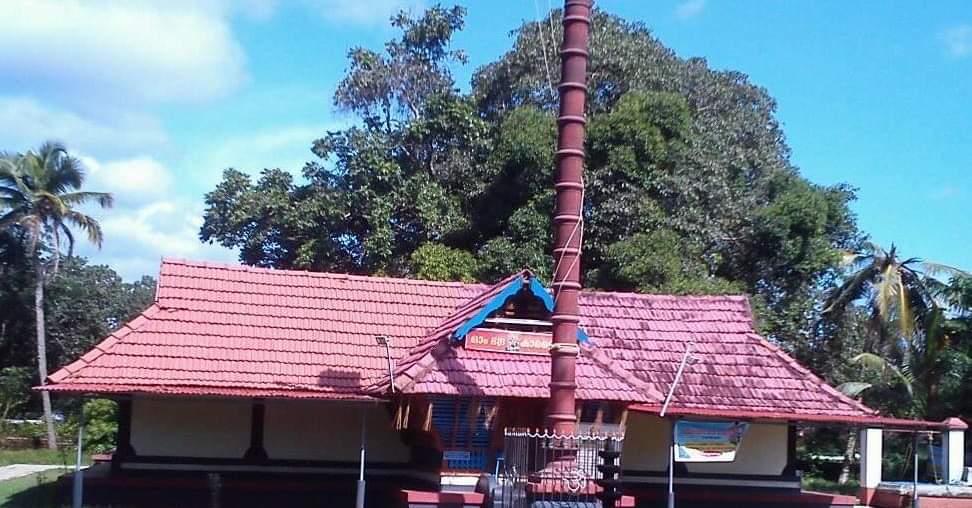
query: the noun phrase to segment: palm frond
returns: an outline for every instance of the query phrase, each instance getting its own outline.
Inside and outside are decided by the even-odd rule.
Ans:
[[[875,299],[875,307],[880,317],[886,322],[890,322],[892,318],[892,312],[897,302],[897,293],[899,286],[900,278],[900,274],[893,263],[889,263],[884,266],[879,278],[876,282],[875,286],[876,290]]]
[[[80,192],[73,192],[60,195],[61,201],[68,205],[76,205],[85,204],[91,202],[97,202],[101,208],[111,208],[114,203],[114,199],[112,193],[98,192],[78,191]]]
[[[839,314],[852,302],[864,296],[868,287],[874,278],[877,272],[877,267],[871,264],[854,273],[851,277],[829,295],[825,303],[823,314],[828,315]]]
[[[99,248],[102,246],[103,238],[103,234],[100,225],[97,220],[85,214],[71,210],[64,216],[64,220],[87,234],[89,241],[94,244]]]
[[[69,227],[68,228],[66,224],[62,223],[59,225],[61,230],[67,239],[67,244],[68,248],[67,253],[67,257],[72,257],[74,249],[75,243],[75,238]]]
[[[912,312],[911,304],[907,287],[904,282],[902,276],[897,278],[898,287],[897,291],[898,301],[898,315],[899,327],[904,337],[911,337],[914,331],[914,316]]]
[[[887,257],[888,252],[880,245],[874,242],[870,241],[865,241],[862,245],[862,252],[866,252],[868,255],[876,257]],[[893,250],[893,244],[892,247]]]
[[[914,378],[905,366],[903,371],[886,359],[873,353],[861,353],[851,359],[852,363],[860,365],[864,368],[879,371],[883,376],[890,372],[896,378],[904,385],[910,396],[914,395],[913,390]]]
[[[63,201],[59,195],[45,190],[38,190],[40,189],[34,191],[34,201],[42,201],[46,203],[50,206],[56,217],[63,217],[72,209],[65,203]]]
[[[57,158],[53,163],[50,173],[47,188],[53,192],[62,193],[81,188],[85,178],[84,168],[80,161],[64,152],[58,154]]]
[[[838,391],[851,398],[857,398],[865,391],[869,389],[873,386],[871,383],[861,382],[846,382],[836,387]]]
[[[923,261],[920,265],[924,273],[933,277],[940,275],[945,275],[952,278],[972,277],[970,273],[955,267],[939,263],[927,261]]]
[[[872,258],[869,254],[861,253],[850,251],[842,251],[840,254],[840,259],[838,263],[838,266],[843,269],[851,269]]]
[[[0,216],[0,228],[4,228],[19,222],[20,216],[22,215],[22,211],[17,209],[13,209]]]

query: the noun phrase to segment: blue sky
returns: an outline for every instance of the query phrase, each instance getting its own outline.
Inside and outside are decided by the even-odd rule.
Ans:
[[[161,255],[234,261],[235,253],[196,240],[202,209],[202,195],[218,182],[223,168],[232,166],[255,174],[267,166],[297,171],[309,158],[312,139],[352,121],[332,108],[331,95],[344,70],[346,49],[355,45],[378,47],[394,34],[386,19],[397,8],[416,10],[431,2],[419,0],[326,0],[100,1],[8,0],[0,4],[0,18],[9,20],[0,36],[0,149],[22,151],[52,137],[63,141],[89,165],[91,189],[115,191],[120,201],[115,209],[101,215],[107,238],[103,250],[83,249],[96,262],[110,264],[127,278],[156,273]],[[945,0],[920,7],[905,2],[662,0],[600,0],[598,6],[632,20],[641,20],[682,57],[704,56],[714,68],[742,71],[775,96],[794,161],[811,181],[826,184],[846,182],[860,189],[855,207],[861,227],[882,245],[896,242],[905,253],[972,269],[972,32],[972,3]],[[455,71],[462,88],[476,67],[494,59],[511,46],[510,30],[560,2],[556,0],[468,1],[467,29],[456,37],[456,46],[468,51],[470,64]]]

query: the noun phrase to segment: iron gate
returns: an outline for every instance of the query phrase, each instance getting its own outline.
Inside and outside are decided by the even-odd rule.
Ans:
[[[504,429],[504,451],[493,502],[493,507],[514,508],[551,508],[555,507],[592,508],[601,506],[596,496],[600,489],[596,483],[603,476],[598,466],[603,463],[600,452],[609,449],[621,452],[624,438],[622,434],[598,433],[575,435],[560,435],[545,431],[522,429]]]

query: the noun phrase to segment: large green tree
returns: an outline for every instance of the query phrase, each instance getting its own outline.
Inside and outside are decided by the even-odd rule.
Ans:
[[[48,280],[58,274],[63,248],[70,257],[74,246],[74,229],[82,231],[90,242],[100,247],[103,234],[97,221],[79,210],[84,204],[93,203],[105,208],[112,206],[113,200],[109,193],[82,191],[84,172],[79,160],[69,155],[65,147],[57,143],[46,143],[37,150],[15,155],[3,155],[4,162],[0,167],[0,208],[3,214],[0,218],[0,228],[10,228],[25,239],[28,253],[34,263],[34,308],[36,327],[37,365],[40,384],[46,383],[48,365],[46,327],[44,311],[44,290]],[[49,393],[44,390],[41,394],[47,430],[48,447],[57,448]]]
[[[434,7],[418,18],[394,17],[393,23],[402,33],[382,50],[351,49],[348,71],[335,96],[335,105],[361,119],[355,126],[327,134],[312,145],[317,159],[306,164],[300,179],[281,169],[266,169],[257,179],[232,168],[208,196],[201,239],[240,249],[241,262],[254,265],[433,278],[494,280],[524,266],[549,277],[558,72],[556,61],[560,12],[517,29],[512,49],[475,72],[470,93],[458,92],[450,70],[465,57],[451,47],[452,35],[462,27],[463,10]],[[740,73],[711,70],[702,59],[680,59],[643,27],[597,10],[591,44],[589,129],[585,203],[584,274],[588,287],[659,292],[697,293],[746,292],[753,295],[763,331],[801,356],[803,343],[826,340],[816,323],[825,289],[835,284],[840,252],[856,248],[861,240],[848,204],[855,196],[846,186],[825,187],[809,183],[792,164],[771,96]]]
[[[146,276],[136,281],[126,282],[107,265],[90,265],[84,258],[75,256],[62,259],[58,275],[49,280],[45,289],[44,309],[48,364],[52,368],[57,368],[75,360],[109,334],[144,310],[154,301],[156,284],[154,278]],[[27,368],[36,373],[36,349],[32,336],[35,324],[33,304],[34,270],[33,264],[29,259],[5,258],[0,248],[0,270],[4,275],[0,282],[0,323],[0,368]],[[30,390],[18,394],[24,400],[31,398]],[[29,406],[18,410],[30,410]]]

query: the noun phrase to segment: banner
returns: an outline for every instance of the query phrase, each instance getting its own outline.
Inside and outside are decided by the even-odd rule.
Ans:
[[[675,425],[674,435],[675,439],[675,462],[731,462],[735,460],[736,452],[747,429],[749,424],[744,422],[723,422],[678,420]]]

